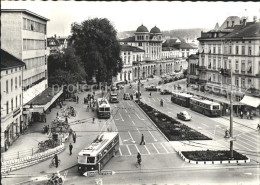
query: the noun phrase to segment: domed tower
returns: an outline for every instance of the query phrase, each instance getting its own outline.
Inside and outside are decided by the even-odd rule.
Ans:
[[[150,55],[151,59],[155,60],[160,59],[161,59],[162,47],[162,34],[159,28],[155,26],[150,30],[150,38],[151,46],[150,50],[152,51]]]
[[[148,51],[149,47],[150,34],[147,28],[148,27],[145,27],[142,23],[142,25],[138,27],[135,33],[136,48],[137,47],[138,47],[144,50],[145,50],[145,57],[147,57],[149,50]]]

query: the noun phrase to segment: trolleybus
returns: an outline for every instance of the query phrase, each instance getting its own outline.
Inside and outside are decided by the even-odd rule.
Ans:
[[[191,98],[194,96],[189,94],[177,92],[172,92],[171,99],[172,102],[182,106],[187,107],[189,108],[190,106],[190,98]]]
[[[119,136],[118,132],[108,132],[100,134],[88,147],[87,147],[80,151],[78,155],[78,173],[83,174],[88,171],[102,170],[106,164],[115,154],[119,149]]]
[[[97,112],[98,118],[110,118],[111,110],[110,106],[107,99],[103,98],[98,98],[97,101]]]
[[[220,108],[220,104],[218,103],[207,100],[204,100],[197,97],[193,97],[191,98],[190,99],[190,109],[205,115],[208,116],[212,117],[216,117],[220,116],[221,112]]]

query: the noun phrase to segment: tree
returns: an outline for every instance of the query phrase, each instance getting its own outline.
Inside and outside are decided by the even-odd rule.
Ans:
[[[86,75],[83,65],[79,57],[75,55],[75,51],[73,48],[69,47],[69,48],[64,49],[64,51],[54,55],[50,55],[48,58],[48,67],[49,85],[53,85],[56,84],[60,85],[67,84],[75,84],[75,83],[83,81],[85,79]]]
[[[120,57],[120,45],[116,37],[117,33],[113,26],[108,19],[104,18],[104,19],[95,18],[93,19],[85,20],[80,24],[74,23],[71,28],[72,36],[72,42],[77,54],[83,62],[87,76],[87,80],[91,80],[93,76],[96,77],[97,82],[108,82],[122,70],[123,63]]]

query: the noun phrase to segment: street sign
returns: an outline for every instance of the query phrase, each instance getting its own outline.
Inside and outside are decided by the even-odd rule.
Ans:
[[[114,171],[108,170],[103,170],[102,172],[101,170],[101,175],[114,175],[116,173]]]
[[[93,176],[98,175],[98,170],[94,170],[96,171],[88,171],[83,174],[85,176],[91,176],[89,177]]]

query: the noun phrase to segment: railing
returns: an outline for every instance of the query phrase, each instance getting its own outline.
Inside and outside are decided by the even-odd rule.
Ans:
[[[19,159],[25,157],[32,156],[37,153],[38,153],[38,147],[34,148],[29,149],[16,152],[10,153],[4,153],[0,154],[2,155],[2,157],[1,161],[6,161],[10,160]]]

